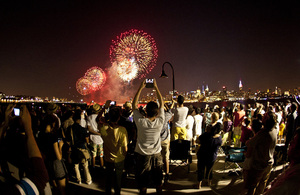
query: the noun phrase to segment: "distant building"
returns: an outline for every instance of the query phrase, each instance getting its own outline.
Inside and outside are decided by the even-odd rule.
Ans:
[[[239,90],[242,91],[243,87],[241,79],[239,82]]]

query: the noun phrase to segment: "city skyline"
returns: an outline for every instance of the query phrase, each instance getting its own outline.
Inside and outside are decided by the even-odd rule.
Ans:
[[[55,2],[21,3],[0,2],[0,22],[2,29],[0,33],[0,79],[0,91],[9,94],[20,94],[47,97],[67,97],[75,95],[80,99],[106,98],[123,95],[118,92],[126,91],[126,97],[133,96],[142,80],[137,79],[129,84],[113,81],[104,86],[103,90],[89,96],[81,96],[75,89],[76,82],[89,67],[97,66],[108,72],[111,65],[109,57],[109,48],[115,38],[123,32],[132,29],[140,29],[150,34],[155,40],[158,51],[158,56],[156,65],[146,78],[156,78],[163,95],[172,90],[172,76],[171,68],[166,66],[165,71],[169,78],[165,79],[159,78],[163,63],[167,61],[173,65],[175,73],[175,90],[180,91],[190,91],[207,84],[211,90],[222,90],[222,85],[237,92],[239,80],[242,80],[244,89],[249,88],[263,91],[280,87],[283,91],[299,87],[300,79],[297,74],[300,70],[300,48],[299,27],[300,11],[297,1],[276,3],[270,2],[247,3],[238,1],[227,1],[222,3],[203,1],[161,1],[142,2],[138,1],[126,2],[117,1],[96,3],[89,1],[82,3]]]
[[[289,98],[295,96],[293,95],[300,96],[300,87],[295,88],[284,91],[279,87],[276,86],[274,89],[270,89],[270,88],[265,91],[253,90],[248,88],[244,89],[243,85],[240,79],[238,85],[239,89],[236,91],[232,89],[228,89],[226,86],[222,86],[222,90],[210,90],[208,85],[202,85],[202,89],[198,88],[184,91],[179,91],[175,90],[176,95],[182,95],[186,97],[193,97],[193,100],[199,100],[199,102],[202,102],[204,98],[216,97],[209,101],[218,101],[222,100],[227,101],[235,101],[241,98],[245,100],[248,99],[256,99],[259,97],[263,98],[270,97],[270,98],[274,97]],[[33,95],[17,94],[6,94],[0,91],[0,101],[5,102],[8,100],[23,100],[25,101],[30,100],[39,102],[43,101],[56,102],[76,102],[80,103],[87,102],[100,102],[104,103],[106,100],[102,99],[100,100],[96,98],[87,100],[81,99],[78,95],[77,97],[73,96],[72,98],[50,96],[52,97],[42,97]],[[150,88],[148,91],[144,91],[141,95],[141,101],[143,101],[149,97],[155,97],[155,90]],[[166,101],[167,100],[173,99],[173,91],[170,91],[166,94],[162,94]],[[111,100],[117,100],[128,101],[132,101],[132,97],[125,100],[116,98]],[[117,102],[120,103],[120,101]]]

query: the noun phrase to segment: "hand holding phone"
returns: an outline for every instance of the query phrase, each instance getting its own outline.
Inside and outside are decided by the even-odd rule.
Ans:
[[[20,116],[20,108],[14,108],[13,110],[14,112],[15,117],[16,116]]]

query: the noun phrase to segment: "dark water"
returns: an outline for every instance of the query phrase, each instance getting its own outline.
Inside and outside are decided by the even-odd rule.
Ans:
[[[295,99],[293,98],[278,98],[276,99],[265,99],[255,100],[251,99],[234,101],[226,101],[208,102],[210,103],[204,102],[186,103],[185,102],[185,106],[187,106],[192,105],[196,107],[205,108],[207,103],[210,106],[208,107],[213,107],[216,105],[217,105],[221,108],[223,107],[227,107],[231,108],[233,107],[233,103],[237,102],[242,104],[246,105],[250,104],[252,108],[256,102],[260,103],[266,106],[268,101],[272,105],[274,105],[276,103],[281,104],[281,103],[285,104],[289,99],[291,102],[295,102]]]

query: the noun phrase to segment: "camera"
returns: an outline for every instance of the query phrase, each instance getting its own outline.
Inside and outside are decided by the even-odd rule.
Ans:
[[[20,116],[20,108],[16,108],[12,109],[14,110],[14,115],[16,116]]]
[[[153,88],[154,87],[154,83],[153,85],[154,82],[154,79],[146,79],[146,88]]]

